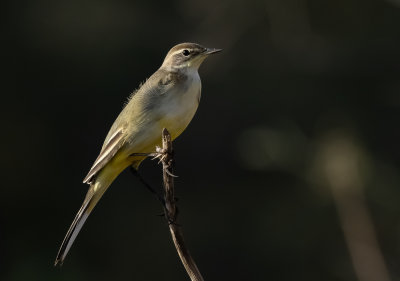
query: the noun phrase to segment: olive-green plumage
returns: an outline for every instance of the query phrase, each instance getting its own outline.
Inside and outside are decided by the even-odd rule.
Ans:
[[[161,144],[161,132],[163,128],[167,128],[174,139],[180,135],[191,121],[197,109],[200,100],[201,90],[201,82],[198,72],[198,68],[207,56],[220,50],[206,48],[194,43],[183,43],[175,46],[169,51],[162,65],[136,92],[131,95],[130,99],[112,126],[105,140],[100,153],[83,182],[91,185],[83,203],[65,237],[55,260],[55,265],[62,264],[77,235],[91,212],[104,193],[115,179],[125,168],[132,166],[137,169],[146,156],[130,156],[135,153],[148,153],[154,151],[156,146]]]

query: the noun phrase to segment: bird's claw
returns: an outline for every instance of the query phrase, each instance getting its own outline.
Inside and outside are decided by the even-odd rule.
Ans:
[[[165,170],[167,174],[175,178],[179,176],[177,176],[172,173],[169,169],[170,164],[166,162],[166,161],[168,154],[167,150],[162,148],[158,146],[156,146],[156,151],[153,153],[149,154],[149,156],[153,157],[151,160],[159,159],[158,164],[162,163],[163,165],[167,167]]]
[[[164,149],[158,146],[156,146],[156,151],[151,155],[153,158],[151,160],[159,159],[158,164],[163,163],[164,163],[167,156],[167,151]]]

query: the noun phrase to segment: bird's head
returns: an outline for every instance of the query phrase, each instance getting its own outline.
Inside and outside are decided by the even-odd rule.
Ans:
[[[162,65],[163,68],[180,70],[189,69],[193,69],[197,70],[205,59],[210,55],[218,52],[223,51],[220,49],[206,48],[198,44],[192,43],[182,43],[175,46],[170,50],[166,56]]]

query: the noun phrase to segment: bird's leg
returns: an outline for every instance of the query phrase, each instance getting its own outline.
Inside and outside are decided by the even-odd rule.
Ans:
[[[167,153],[165,150],[158,146],[156,146],[156,151],[151,153],[134,153],[130,155],[131,157],[138,156],[153,157],[151,160],[159,159],[158,164],[165,162],[166,156],[167,158]],[[166,169],[167,174],[168,174],[173,177],[178,177],[170,172],[169,169]],[[144,184],[145,183],[142,178],[141,180]],[[137,174],[137,171],[136,172]]]
[[[145,181],[145,180],[141,175],[135,168],[131,166],[130,169],[130,170],[134,176],[136,176],[143,185],[151,192],[156,196],[158,200],[162,203],[164,210],[166,210],[166,206],[165,199],[160,195],[157,192],[150,184]],[[169,223],[172,224],[176,224],[173,220],[169,220]],[[164,213],[157,215],[160,216],[165,217],[165,213]],[[178,214],[178,209],[176,211]],[[177,198],[174,199],[177,201]]]
[[[130,169],[130,170],[134,176],[136,176],[139,180],[149,191],[153,193],[162,204],[165,205],[165,201],[162,196],[160,196],[152,186],[148,183],[145,180],[141,175],[135,168],[131,166]]]
[[[162,163],[164,171],[170,176],[173,177],[177,177],[177,176],[171,173],[169,165],[167,162],[168,157],[168,152],[167,150],[160,147],[156,146],[156,151],[152,153],[134,153],[129,156],[138,156],[153,157],[151,160],[159,159],[158,164]],[[164,209],[164,216],[166,216],[169,224],[176,224],[175,221],[176,215],[175,218],[170,218],[168,215],[168,209],[165,197],[166,195],[165,193],[163,197],[156,192],[155,189],[150,186],[143,178],[134,167],[131,166],[131,171],[153,194],[155,194],[158,199],[162,204]],[[175,214],[179,213],[178,212],[177,209]],[[176,201],[175,197],[173,201]],[[176,205],[175,208],[177,208]]]
[[[160,164],[161,163],[166,164],[166,161],[165,161],[168,156],[167,155],[167,151],[164,149],[158,146],[156,146],[156,152],[151,155],[152,156],[153,156],[152,160],[157,159],[159,159],[158,163]],[[165,169],[165,170],[167,174],[171,176],[172,177],[178,177],[170,172],[168,168]]]

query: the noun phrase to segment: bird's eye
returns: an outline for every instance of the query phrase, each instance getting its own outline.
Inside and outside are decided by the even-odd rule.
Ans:
[[[188,56],[190,53],[190,51],[186,49],[185,50],[184,49],[182,53],[184,56]]]

